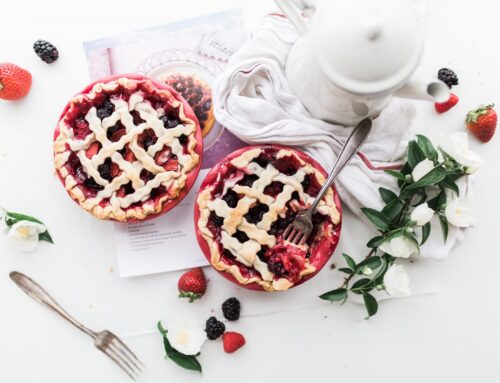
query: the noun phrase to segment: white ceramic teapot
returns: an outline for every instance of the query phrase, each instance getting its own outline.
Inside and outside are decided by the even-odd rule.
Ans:
[[[421,3],[414,0],[315,0],[315,8],[309,23],[298,6],[302,2],[307,5],[312,0],[274,0],[295,27],[299,35],[287,58],[285,74],[291,88],[314,117],[346,126],[354,125],[366,117],[376,118],[394,96],[443,102],[448,100],[450,93],[447,85],[436,79],[421,80],[412,78],[422,56],[424,36],[424,26]],[[303,11],[311,15],[311,7]]]

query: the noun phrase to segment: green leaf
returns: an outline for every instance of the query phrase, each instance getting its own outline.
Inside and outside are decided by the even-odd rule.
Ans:
[[[361,210],[374,225],[379,229],[383,231],[387,231],[388,229],[388,221],[386,217],[380,212],[374,209],[368,208],[362,208]]]
[[[439,195],[432,199],[427,202],[429,207],[434,210],[437,211],[443,206],[446,204],[446,200],[447,198],[444,190],[442,190]]]
[[[366,309],[369,317],[370,317],[376,314],[378,310],[378,303],[376,299],[371,294],[364,292],[363,293],[363,298]]]
[[[323,294],[318,297],[321,299],[326,300],[331,302],[335,302],[344,301],[347,299],[347,290],[344,288],[340,288],[333,290]]]
[[[438,153],[437,151],[428,138],[422,135],[417,135],[417,141],[418,145],[428,159],[435,161],[438,157]]]
[[[353,273],[353,270],[349,268],[339,268],[338,271],[344,273],[349,274],[349,275]]]
[[[424,188],[421,189],[417,189],[417,191],[416,195],[420,195],[421,197],[420,199],[413,204],[413,206],[417,206],[427,201],[427,195]]]
[[[455,181],[452,180],[449,176],[439,183],[439,186],[449,189],[456,193],[456,194],[458,197],[460,193],[459,188]]]
[[[403,203],[401,203],[398,199],[394,199],[385,206],[382,211],[382,214],[388,218],[389,222],[393,222],[395,219],[399,217],[403,209]]]
[[[399,172],[392,170],[384,170],[384,172],[398,179],[399,180],[404,181],[406,180],[405,175]]]
[[[351,290],[352,291],[357,291],[362,290],[372,282],[372,280],[367,278],[363,278],[358,280],[352,285]]]
[[[429,222],[422,226],[422,239],[420,245],[423,245],[427,240],[430,234],[431,230],[431,223]]]
[[[356,262],[348,255],[344,253],[342,255],[344,258],[349,268],[354,271],[355,269],[356,271]]]
[[[426,157],[424,153],[417,143],[416,141],[410,141],[408,145],[407,155],[407,159],[408,163],[412,169],[418,164],[422,161],[426,159]]]
[[[437,166],[424,176],[416,182],[408,186],[408,189],[415,189],[426,186],[435,185],[443,181],[446,176],[446,172],[441,166]]]
[[[380,246],[385,240],[384,236],[377,236],[373,238],[367,243],[367,247],[372,248],[376,248]]]
[[[380,195],[382,199],[386,204],[392,201],[393,200],[398,198],[396,194],[390,190],[382,187],[380,187],[379,190]]]
[[[162,326],[160,320],[157,325],[159,331],[163,337],[165,351],[167,357],[180,366],[188,370],[196,371],[202,373],[202,367],[198,361],[195,355],[186,355],[181,353],[172,347],[169,342],[167,338],[167,331]]]
[[[18,222],[23,220],[33,222],[40,224],[44,224],[41,221],[31,216],[26,215],[12,212],[7,212],[5,219],[6,223],[9,227]]]
[[[45,241],[50,243],[53,244],[54,244],[54,242],[51,236],[48,231],[42,232],[44,233],[39,234],[39,240]]]
[[[372,256],[364,260],[358,264],[358,268],[360,269],[363,267],[368,267],[373,270],[375,270],[381,266],[382,262],[381,258],[378,256]]]
[[[440,214],[439,218],[443,234],[444,239],[445,243],[447,240],[449,228],[448,222],[445,216],[441,216]]]

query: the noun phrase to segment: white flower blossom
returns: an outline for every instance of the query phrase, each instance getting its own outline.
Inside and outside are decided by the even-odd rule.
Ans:
[[[410,216],[410,219],[415,222],[417,226],[423,226],[429,222],[430,222],[434,214],[434,210],[430,208],[429,208],[427,202],[419,205],[413,210]]]
[[[443,139],[440,144],[441,149],[459,163],[464,166],[467,174],[471,174],[477,170],[484,163],[479,155],[470,150],[469,146],[468,137],[465,132],[456,132]]]
[[[475,217],[471,213],[468,204],[467,200],[463,198],[456,198],[448,199],[447,205],[445,209],[445,215],[448,222],[457,227],[468,227],[474,225],[475,221]]]
[[[428,159],[425,159],[416,165],[412,172],[412,177],[415,183],[427,174],[434,168],[434,162]]]
[[[201,348],[206,340],[207,336],[202,323],[193,317],[176,317],[174,320],[170,321],[167,326],[167,334],[166,336],[172,347],[181,353],[187,355],[195,355],[200,352]]]
[[[400,236],[387,240],[381,244],[379,248],[384,252],[394,257],[401,258],[409,258],[412,254],[418,250],[418,249],[414,242],[409,239],[405,236]]]
[[[387,271],[384,276],[384,286],[387,293],[391,296],[396,297],[407,296],[411,294],[409,286],[410,280],[406,270],[403,265],[399,265],[393,264]]]
[[[37,248],[39,241],[39,234],[46,232],[46,228],[44,225],[29,221],[23,220],[16,223],[10,227],[8,234],[8,238],[11,243],[17,248],[25,252],[29,252],[33,251]]]

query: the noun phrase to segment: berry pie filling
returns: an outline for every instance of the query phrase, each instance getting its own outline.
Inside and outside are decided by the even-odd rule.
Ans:
[[[166,202],[176,199],[186,186],[189,172],[195,169],[200,159],[196,149],[196,122],[185,115],[183,104],[166,88],[160,88],[148,79],[119,78],[108,82],[97,83],[88,91],[73,97],[57,126],[54,147],[55,167],[69,194],[83,208],[99,218],[123,221],[145,218],[150,215],[161,213]]]
[[[285,290],[300,282],[306,276],[316,272],[326,251],[333,251],[338,238],[336,234],[340,220],[340,214],[335,204],[333,189],[329,190],[321,201],[313,217],[314,229],[304,245],[295,245],[284,240],[283,233],[299,212],[309,207],[318,193],[325,179],[321,171],[310,163],[306,162],[293,150],[275,146],[251,147],[237,157],[224,160],[218,167],[218,173],[212,182],[204,186],[198,196],[198,206],[200,215],[198,225],[201,235],[208,245],[212,264],[217,270],[230,273],[240,284],[256,283],[268,291]]]

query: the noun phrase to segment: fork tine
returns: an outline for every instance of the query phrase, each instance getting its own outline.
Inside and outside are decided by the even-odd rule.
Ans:
[[[125,363],[123,361],[112,349],[108,347],[108,348],[101,349],[101,351],[115,362],[131,379],[135,381],[137,379],[131,374],[135,371],[129,369],[130,367]],[[137,372],[136,375],[138,376]]]
[[[294,240],[294,244],[296,245],[300,245],[299,244],[304,236],[304,232],[301,231]]]
[[[125,358],[125,362],[127,361],[132,365],[135,367],[138,372],[142,372],[141,368],[131,355],[130,356],[131,352],[126,346],[124,346],[123,342],[118,342],[117,339],[119,338],[115,338],[110,344],[110,347],[113,347],[116,352],[120,354]]]
[[[288,240],[288,237],[293,228],[292,225],[289,225],[285,230],[283,234],[283,238],[286,240]]]
[[[140,366],[145,367],[145,366],[142,362],[130,349],[119,337],[115,336],[115,339],[129,355],[133,361],[135,360],[136,367],[140,370],[139,366],[136,364],[140,364]]]
[[[293,243],[293,238],[297,235],[298,229],[297,231],[296,227],[292,226],[292,228],[287,237],[286,236],[286,240]]]
[[[295,233],[291,239],[289,240],[294,244],[296,244],[298,238],[300,238],[302,234],[301,230],[297,229],[296,229]]]
[[[306,241],[309,235],[306,235],[305,232],[302,238],[298,244],[299,245],[304,245],[304,244]]]

